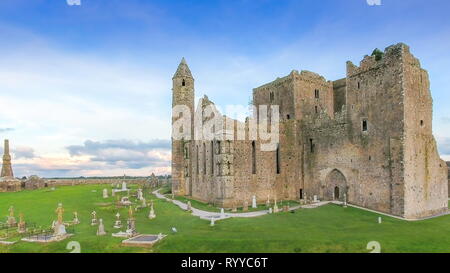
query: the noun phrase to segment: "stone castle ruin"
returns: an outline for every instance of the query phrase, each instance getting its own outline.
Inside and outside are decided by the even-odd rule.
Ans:
[[[401,43],[364,57],[359,66],[347,61],[346,78],[330,81],[315,73],[307,71],[293,71],[288,75],[253,90],[253,103],[257,108],[262,105],[279,105],[279,140],[274,150],[268,151],[261,149],[264,140],[239,139],[235,133],[209,140],[195,140],[194,113],[190,116],[192,128],[186,128],[191,137],[179,139],[172,138],[172,185],[174,193],[223,207],[241,206],[256,196],[258,203],[264,203],[268,200],[311,200],[315,197],[321,200],[346,200],[351,204],[411,219],[416,219],[448,212],[448,170],[446,162],[440,159],[432,132],[432,102],[427,71],[421,68],[419,60],[412,55],[407,45]],[[194,110],[194,79],[188,66],[183,58],[173,78],[173,106],[185,105],[191,113],[203,111],[207,105],[215,105],[205,96]],[[243,126],[248,134],[250,128],[250,118],[243,122],[224,117],[224,123],[233,128]],[[171,123],[176,123],[182,116],[174,112]],[[200,124],[207,122],[208,118],[202,117]],[[228,131],[224,130],[218,134],[224,135]],[[268,122],[270,127],[271,118],[269,114]]]

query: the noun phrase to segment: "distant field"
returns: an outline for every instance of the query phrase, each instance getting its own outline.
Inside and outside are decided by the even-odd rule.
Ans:
[[[99,203],[114,202],[114,198],[102,199],[102,190],[106,185],[60,186],[54,192],[47,189],[14,193],[0,193],[0,221],[5,222],[10,204],[15,207],[16,217],[21,211],[26,216],[24,220],[48,227],[56,217],[55,210],[59,202],[63,203],[65,210],[65,220],[72,220],[73,211],[77,211],[81,222],[75,229],[75,235],[65,241],[47,244],[19,242],[11,246],[0,245],[0,252],[71,252],[65,248],[69,241],[78,241],[81,246],[81,252],[293,252],[370,252],[366,248],[368,242],[377,240],[381,245],[381,252],[450,252],[450,215],[423,221],[409,222],[382,216],[383,224],[377,224],[378,214],[349,207],[345,208],[335,205],[328,205],[315,209],[302,209],[292,213],[281,213],[252,218],[235,218],[218,221],[214,227],[210,226],[208,221],[199,219],[180,209],[172,203],[157,199],[147,192],[146,198],[155,200],[156,219],[152,220],[147,219],[149,208],[136,212],[138,232],[156,234],[161,233],[169,235],[163,241],[151,248],[121,246],[122,238],[114,238],[109,234],[118,231],[112,228],[117,211],[113,205],[103,205]],[[108,235],[99,237],[95,235],[97,226],[90,227],[91,211],[96,210],[98,218],[102,218]],[[123,207],[120,211],[124,223],[127,213],[127,209]],[[177,227],[178,233],[172,233],[170,227]]]

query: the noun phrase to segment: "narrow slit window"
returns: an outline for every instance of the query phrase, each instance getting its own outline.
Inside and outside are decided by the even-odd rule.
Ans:
[[[255,141],[252,141],[252,174],[256,174],[256,145]]]
[[[214,144],[212,140],[211,142],[211,152],[210,150],[211,156],[211,175],[214,175]]]
[[[199,149],[197,144],[196,149],[196,157],[197,161],[196,168],[196,173],[199,174],[199,166],[200,162],[199,157],[199,153],[198,151]]]
[[[368,127],[367,120],[363,120],[362,123],[362,131],[366,132],[367,130],[368,132]]]
[[[279,174],[280,174],[280,152],[279,145],[277,145],[276,154],[276,173]]]
[[[185,80],[183,78],[182,82],[182,86],[185,86],[186,84]]]
[[[310,152],[313,153],[314,153],[314,150],[315,146],[314,148],[315,144],[313,143],[313,139],[309,139],[310,143]]]
[[[320,98],[320,91],[317,89],[315,89],[315,98],[318,99]]]
[[[206,165],[207,167],[206,160],[206,146],[204,142],[203,145],[203,174],[207,175],[206,174]]]

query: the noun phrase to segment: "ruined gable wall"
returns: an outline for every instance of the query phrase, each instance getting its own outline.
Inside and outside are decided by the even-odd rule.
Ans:
[[[405,154],[405,218],[419,218],[432,215],[446,211],[448,206],[448,188],[447,167],[444,161],[440,159],[437,149],[436,142],[432,134],[432,100],[429,85],[428,73],[420,67],[420,63],[410,52],[407,46],[403,44],[402,49],[404,71],[403,82],[405,97],[405,140],[404,144]]]
[[[334,103],[334,113],[339,112],[341,111],[343,106],[346,105],[346,78],[344,78],[339,80],[333,81],[333,85]]]

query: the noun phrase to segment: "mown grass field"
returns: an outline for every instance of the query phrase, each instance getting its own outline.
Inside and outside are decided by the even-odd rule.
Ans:
[[[125,247],[121,245],[122,238],[114,238],[109,234],[118,231],[112,228],[117,211],[113,205],[106,205],[101,203],[113,202],[115,198],[102,199],[102,190],[108,185],[88,185],[58,187],[53,191],[46,189],[13,193],[0,193],[0,221],[5,222],[9,206],[13,205],[17,216],[20,212],[24,213],[26,221],[49,227],[56,217],[55,210],[59,202],[63,203],[65,209],[64,220],[72,220],[73,211],[77,211],[82,224],[75,226],[75,235],[61,242],[45,244],[19,242],[10,246],[0,245],[0,252],[71,252],[66,249],[68,241],[78,241],[81,246],[81,252],[236,252],[244,253],[251,252],[370,252],[366,248],[368,241],[378,241],[381,245],[381,252],[450,252],[450,215],[422,221],[410,222],[382,216],[383,224],[377,224],[378,214],[349,207],[345,208],[335,205],[328,205],[315,209],[302,209],[292,213],[281,213],[252,218],[235,218],[217,221],[215,226],[211,227],[208,221],[190,215],[171,203],[157,199],[146,191],[146,198],[154,200],[157,218],[152,220],[147,219],[149,208],[136,212],[137,232],[149,234],[169,234],[166,238],[152,248],[132,247]],[[90,226],[91,210],[96,210],[98,218],[103,218],[108,236],[96,236],[96,226]],[[127,209],[123,207],[120,211],[124,223],[127,213]],[[177,227],[178,233],[172,233],[171,227]]]

